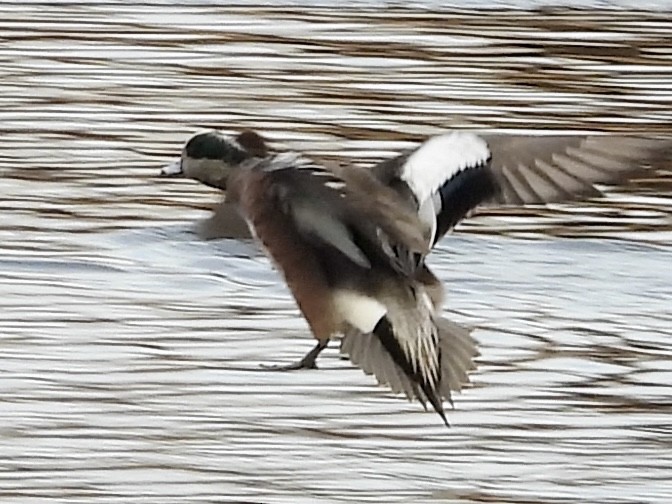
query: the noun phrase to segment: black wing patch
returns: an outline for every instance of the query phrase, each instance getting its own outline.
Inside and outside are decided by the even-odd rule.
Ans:
[[[466,217],[469,212],[483,202],[495,196],[499,190],[499,186],[490,169],[489,161],[479,166],[467,168],[459,172],[441,186],[437,191],[442,206],[437,211],[437,228],[434,243],[438,242],[440,238]]]

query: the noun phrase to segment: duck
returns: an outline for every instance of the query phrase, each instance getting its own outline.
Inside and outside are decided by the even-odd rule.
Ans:
[[[225,135],[215,130],[208,130],[194,134],[185,144],[180,157],[161,169],[160,176],[170,178],[174,177],[194,179],[209,187],[226,191],[227,187],[226,182],[231,171],[236,169],[243,161],[263,158],[273,152],[265,139],[255,131],[247,130],[233,137]],[[214,211],[212,216],[200,225],[197,230],[199,237],[206,239],[230,238],[241,239],[252,239],[253,235],[248,224],[238,210],[237,205],[226,198]],[[432,294],[433,303],[438,307],[442,304],[444,296],[442,284],[425,264],[418,272],[418,278],[425,283]],[[324,346],[318,345],[302,359],[289,365],[277,366],[263,366],[270,369],[285,370],[316,368],[315,360]],[[457,323],[454,327],[455,332],[464,335],[466,328],[459,329]],[[381,170],[382,177],[390,184],[387,170]],[[287,156],[291,158],[294,154],[289,153],[279,157]],[[465,342],[465,346],[474,346],[466,344],[468,338],[462,338]]]
[[[248,129],[233,137],[214,131],[200,132],[186,142],[179,160],[161,169],[162,177],[187,177],[227,192],[223,208],[243,221],[285,280],[317,343],[299,362],[284,369],[314,368],[315,360],[333,336],[342,334],[341,350],[358,367],[395,391],[432,408],[448,426],[443,404],[467,382],[479,350],[469,330],[441,316],[445,290],[425,261],[432,248],[463,219],[482,206],[542,205],[601,195],[597,185],[621,183],[670,147],[658,139],[613,135],[564,135],[554,136],[496,135],[454,130],[429,138],[420,145],[369,168],[345,164],[317,162],[298,153],[269,151],[262,136]]]

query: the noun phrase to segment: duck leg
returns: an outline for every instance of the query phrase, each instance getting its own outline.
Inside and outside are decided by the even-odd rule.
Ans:
[[[268,370],[279,371],[287,371],[303,369],[317,369],[316,360],[320,353],[327,347],[329,340],[322,341],[319,341],[303,358],[296,362],[284,365],[262,365],[262,367]]]

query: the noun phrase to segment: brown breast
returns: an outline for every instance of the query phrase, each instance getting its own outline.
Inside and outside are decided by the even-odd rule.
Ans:
[[[266,252],[282,273],[300,309],[307,321],[316,339],[325,340],[341,329],[341,321],[335,312],[332,299],[332,292],[314,250],[298,232],[292,219],[282,211],[278,199],[264,174],[256,171],[248,171],[234,178],[231,189],[235,192],[241,208],[253,227],[256,235],[265,248]]]

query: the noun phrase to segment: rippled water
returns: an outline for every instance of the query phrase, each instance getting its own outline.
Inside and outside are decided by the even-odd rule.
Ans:
[[[480,216],[443,241],[431,261],[449,288],[450,317],[474,327],[483,352],[473,386],[457,398],[448,431],[434,415],[391,395],[329,349],[321,359],[321,370],[282,374],[260,370],[259,363],[292,361],[312,345],[308,330],[279,278],[253,244],[225,240],[201,241],[192,230],[220,195],[189,181],[157,180],[157,168],[176,154],[187,135],[200,128],[259,128],[275,142],[319,156],[372,161],[446,128],[595,130],[664,134],[672,130],[672,23],[668,12],[584,11],[441,11],[399,8],[230,7],[193,3],[185,7],[112,3],[71,5],[3,2],[0,34],[0,495],[2,502],[360,502],[667,503],[672,501],[672,267],[672,185],[668,166],[602,202]]]

